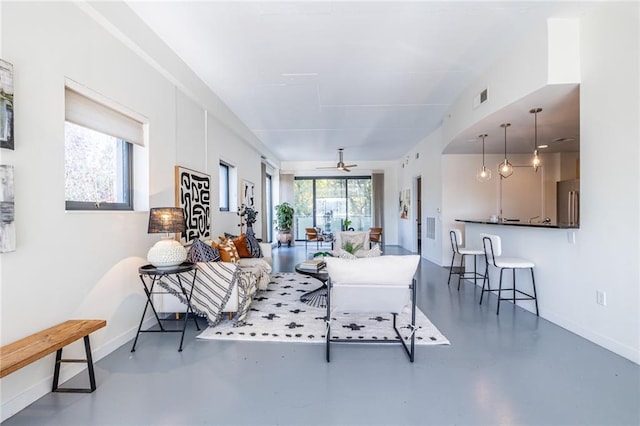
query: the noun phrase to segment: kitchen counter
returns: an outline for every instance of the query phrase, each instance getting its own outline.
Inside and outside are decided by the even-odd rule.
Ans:
[[[498,226],[514,226],[536,228],[543,228],[566,229],[578,229],[580,226],[573,225],[551,224],[510,221],[493,222],[488,219],[455,219],[456,223],[457,222],[493,225]]]

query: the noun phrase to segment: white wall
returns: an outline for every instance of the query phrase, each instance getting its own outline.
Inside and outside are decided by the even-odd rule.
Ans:
[[[101,358],[133,337],[145,302],[136,269],[146,262],[146,252],[158,237],[146,233],[148,212],[64,212],[64,78],[71,78],[146,118],[149,126],[148,148],[148,169],[147,206],[174,205],[174,165],[180,165],[212,174],[212,188],[218,188],[218,163],[221,157],[237,166],[238,176],[260,185],[260,155],[250,133],[190,71],[139,23],[129,9],[121,4],[102,3],[92,6],[67,2],[1,2],[1,57],[14,65],[15,113],[15,151],[1,150],[1,162],[15,167],[17,251],[0,255],[1,299],[1,345],[6,344],[71,318],[99,318],[107,320],[107,327],[91,335],[94,360]],[[0,380],[2,420],[50,391],[53,359],[51,355]],[[235,213],[218,213],[218,193],[214,190],[212,204],[213,214],[213,235],[237,229],[238,218]],[[82,344],[75,344],[64,352],[67,358],[83,354]],[[80,365],[63,366],[62,381],[79,370]],[[94,6],[113,19],[122,19],[122,26],[113,28]],[[138,37],[134,43],[125,33]]]

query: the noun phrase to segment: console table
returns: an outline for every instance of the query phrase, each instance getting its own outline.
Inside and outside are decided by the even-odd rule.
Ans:
[[[140,321],[136,336],[134,340],[131,352],[135,352],[136,344],[140,333],[153,332],[178,332],[182,334],[178,351],[181,352],[183,348],[183,341],[189,314],[191,311],[197,330],[200,330],[198,323],[191,304],[191,298],[196,279],[197,267],[194,263],[185,262],[175,267],[167,268],[158,268],[152,265],[145,265],[139,268],[139,276],[143,286],[147,299]],[[160,318],[153,303],[153,294],[166,293],[166,291],[154,291],[155,284],[166,276],[176,274],[180,290],[186,301],[187,307],[184,317],[182,330],[171,329],[167,329],[163,326],[162,321],[176,321],[169,318]],[[141,329],[144,321],[147,309],[151,307],[160,329],[144,330]],[[182,282],[181,273],[193,271],[193,279],[188,293]]]

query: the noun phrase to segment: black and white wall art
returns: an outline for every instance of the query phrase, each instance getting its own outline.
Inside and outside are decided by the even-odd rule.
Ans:
[[[0,60],[0,148],[14,149],[13,114],[13,99],[14,95],[13,84],[13,65],[1,59]]]
[[[251,182],[242,179],[241,198],[241,204],[251,208],[255,208],[255,185]]]
[[[186,230],[181,237],[181,242],[189,243],[197,239],[205,239],[210,238],[211,218],[210,204],[211,196],[211,182],[210,175],[179,166],[175,166],[176,193],[176,206],[183,208],[186,222]]]
[[[6,252],[15,251],[16,245],[14,215],[14,193],[13,170],[13,166],[7,165],[0,165],[0,252]]]

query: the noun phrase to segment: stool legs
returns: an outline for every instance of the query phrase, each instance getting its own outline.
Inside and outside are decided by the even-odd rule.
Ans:
[[[496,290],[498,298],[497,305],[496,315],[499,315],[501,300],[512,300],[515,306],[517,300],[533,300],[535,304],[536,316],[539,316],[539,311],[537,299],[537,295],[533,268],[529,268],[531,273],[533,293],[532,295],[516,289],[516,268],[500,268],[499,288]],[[512,269],[513,284],[513,288],[504,290],[512,290],[512,298],[503,298],[501,292],[503,291],[502,285],[504,269]],[[479,304],[482,304],[483,297],[485,292],[489,292],[491,291],[488,270],[488,265],[485,271],[485,276],[483,280],[483,285]],[[515,293],[520,293],[526,297],[517,298]],[[487,288],[485,291],[485,279],[487,284]]]
[[[455,261],[455,257],[456,253],[454,251],[451,262],[449,275],[448,280],[448,286],[450,285],[450,281],[453,269],[454,261]]]

